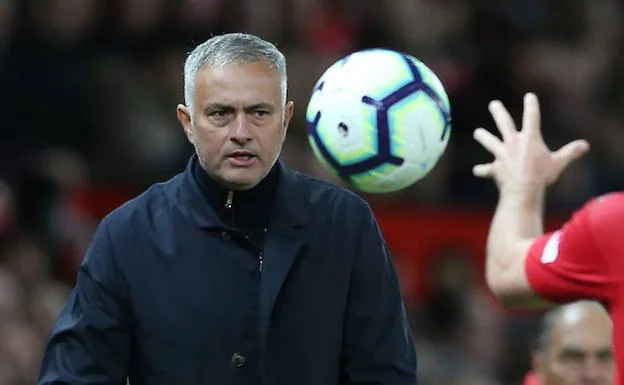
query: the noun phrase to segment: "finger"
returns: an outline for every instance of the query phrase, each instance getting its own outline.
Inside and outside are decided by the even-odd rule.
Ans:
[[[504,141],[508,141],[513,135],[517,133],[516,127],[512,117],[504,106],[500,101],[492,101],[489,105],[489,110],[496,124],[498,129],[501,134]]]
[[[541,129],[541,114],[540,110],[539,101],[537,97],[534,93],[527,93],[524,97],[524,103],[522,125],[522,131],[527,133],[530,136],[541,139],[542,138]]]
[[[578,159],[588,152],[590,147],[588,142],[584,140],[577,140],[567,144],[563,146],[554,153],[553,157],[555,161],[559,166],[561,170],[565,169],[570,163],[577,159]]]
[[[475,140],[481,144],[482,146],[496,157],[500,157],[504,152],[504,148],[503,144],[499,138],[498,138],[490,132],[482,128],[478,128],[473,132],[473,136]]]
[[[474,166],[472,170],[474,176],[482,178],[488,178],[493,177],[494,171],[494,165],[493,163],[489,163],[487,164],[479,164]]]

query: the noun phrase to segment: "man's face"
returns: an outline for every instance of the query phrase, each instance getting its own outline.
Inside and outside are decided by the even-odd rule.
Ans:
[[[289,102],[284,106],[281,101],[280,75],[264,61],[254,63],[232,64],[217,68],[204,67],[196,75],[192,114],[186,106],[178,105],[178,117],[190,142],[194,145],[203,167],[217,182],[233,190],[244,190],[254,187],[265,177],[279,156],[293,110],[293,103]]]
[[[542,377],[543,385],[566,385],[613,384],[614,371],[612,345],[612,326],[607,314],[597,306],[583,308],[575,307],[563,312],[552,329],[550,343],[544,358],[536,356],[538,374]]]

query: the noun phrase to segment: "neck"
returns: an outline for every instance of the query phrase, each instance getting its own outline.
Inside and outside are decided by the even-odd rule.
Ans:
[[[279,163],[275,164],[266,176],[253,188],[246,190],[232,190],[220,184],[209,175],[201,166],[196,158],[193,167],[193,174],[203,194],[217,214],[226,225],[245,231],[251,228],[268,226],[271,218],[271,213],[274,206],[279,174]]]

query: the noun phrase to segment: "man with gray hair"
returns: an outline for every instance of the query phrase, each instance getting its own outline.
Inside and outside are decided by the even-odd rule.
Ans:
[[[528,374],[525,380],[525,385],[612,385],[614,378],[614,364],[612,346],[612,323],[607,312],[599,302],[583,300],[552,308],[544,315],[533,358],[532,372]]]
[[[332,385],[345,384],[412,385],[416,383],[416,358],[411,334],[391,257],[376,221],[367,203],[349,191],[291,170],[278,160],[293,111],[293,102],[287,100],[286,60],[273,44],[248,34],[225,34],[211,38],[191,52],[185,64],[185,104],[177,106],[177,116],[194,150],[186,170],[164,183],[156,184],[103,219],[83,260],[74,289],[56,323],[43,358],[39,384],[105,385],[141,384]]]

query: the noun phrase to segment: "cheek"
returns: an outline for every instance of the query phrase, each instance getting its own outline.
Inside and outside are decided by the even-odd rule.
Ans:
[[[279,127],[276,123],[272,122],[271,123],[263,122],[265,123],[252,126],[251,125],[249,131],[252,138],[253,136],[253,141],[257,143],[260,147],[265,148],[271,148],[279,135]]]
[[[197,134],[203,136],[216,135],[221,132],[228,131],[223,127],[218,127],[211,123],[206,117],[202,116],[195,116],[193,122],[193,126]]]
[[[570,374],[574,370],[569,365],[565,365],[561,363],[557,362],[553,362],[548,368],[548,374],[554,379],[559,379],[568,378]]]
[[[206,158],[220,154],[223,147],[228,138],[228,133],[227,128],[218,128],[207,126],[197,126],[195,129],[195,145],[202,155],[202,156]]]
[[[280,128],[268,132],[259,140],[261,147],[272,152],[276,152],[280,150],[284,142],[285,137],[285,133],[284,129],[280,127]]]

